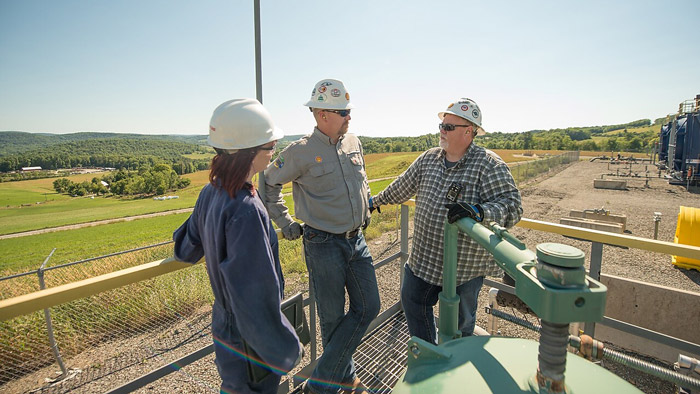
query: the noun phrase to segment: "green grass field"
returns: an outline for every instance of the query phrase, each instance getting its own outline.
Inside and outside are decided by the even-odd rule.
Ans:
[[[172,232],[187,218],[189,214],[175,214],[164,216],[23,237],[0,240],[0,271],[7,273],[34,269],[38,266],[55,246],[57,250],[51,261],[52,265],[83,259],[155,243],[171,239]],[[111,197],[73,198],[53,193],[54,199],[44,203],[0,208],[0,235],[23,231],[115,218],[193,207],[200,190],[208,181],[208,170],[186,175],[193,182],[189,187],[172,194],[179,195],[180,199],[161,201],[155,201],[151,198],[135,199],[120,199]],[[366,157],[368,177],[374,179],[397,176],[420,154],[420,152],[390,154],[371,154]],[[53,179],[0,183],[0,198],[17,201],[33,200],[51,188]],[[497,151],[506,161],[511,162],[533,159],[522,156],[523,151]],[[370,182],[371,193],[376,194],[388,186],[393,179]],[[291,214],[294,215],[294,206],[291,194],[284,197]],[[556,154],[556,151],[533,151],[536,155]],[[76,175],[80,180],[92,178],[93,174]],[[290,255],[299,255],[298,246],[291,249]],[[291,187],[286,187],[285,193],[291,192]]]
[[[189,213],[182,213],[130,221],[120,222],[71,230],[54,232],[0,240],[0,277],[12,273],[37,269],[49,254],[53,248],[57,249],[50,261],[49,266],[80,260],[161,242],[172,239],[172,233],[178,227],[189,217]]]
[[[179,196],[178,199],[159,201],[149,198],[123,198],[98,196],[94,198],[86,197],[72,197],[55,193],[52,188],[53,179],[47,179],[0,183],[0,231],[0,235],[73,224],[90,222],[193,207],[200,190],[208,181],[208,170],[186,175],[192,182],[189,187],[169,194]],[[83,174],[70,177],[74,182],[92,179],[95,174]]]

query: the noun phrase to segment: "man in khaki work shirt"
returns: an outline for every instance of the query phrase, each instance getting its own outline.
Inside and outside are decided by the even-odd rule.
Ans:
[[[380,302],[373,262],[361,230],[369,224],[369,202],[370,192],[366,175],[361,143],[355,135],[347,134],[351,109],[350,98],[341,80],[323,79],[315,85],[310,99],[305,105],[310,108],[317,124],[312,133],[289,145],[265,170],[266,202],[270,217],[280,227],[285,238],[296,239],[303,235],[306,263],[315,294],[324,350],[309,380],[304,382],[303,393],[335,393],[340,387],[346,392],[364,392],[364,387],[357,377],[352,356],[369,325],[379,312]],[[306,224],[303,229],[289,214],[281,193],[283,185],[293,181],[293,194],[296,216]],[[350,304],[349,311],[345,313],[345,293],[346,289]]]

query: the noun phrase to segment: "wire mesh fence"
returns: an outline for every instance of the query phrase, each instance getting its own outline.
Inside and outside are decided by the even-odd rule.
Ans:
[[[117,370],[123,369],[201,339],[208,340],[211,309],[213,298],[205,267],[201,264],[195,266],[49,308],[50,318],[55,344],[51,342],[45,311],[41,311],[0,322],[0,391],[54,393],[71,391]],[[161,244],[75,262],[0,278],[0,299],[8,299],[40,290],[38,275],[43,275],[46,289],[173,256],[170,241]],[[577,151],[512,166],[511,172],[518,183],[547,171],[557,166],[579,160]],[[301,259],[299,253],[289,252],[284,265],[297,263],[292,259]],[[59,369],[58,354],[63,361],[67,370]],[[393,228],[388,231],[398,228],[398,218]],[[63,379],[67,373],[72,378]]]
[[[23,392],[36,388],[39,377],[32,374],[48,366],[57,369],[57,353],[72,372],[91,370],[89,374],[85,373],[60,387],[52,386],[52,392],[61,392],[61,387],[71,387],[99,371],[108,372],[106,365],[118,366],[141,361],[156,353],[153,349],[169,348],[167,336],[146,347],[138,345],[109,347],[109,343],[120,343],[128,338],[141,338],[141,343],[149,343],[149,337],[163,332],[163,328],[187,322],[192,328],[197,326],[193,321],[209,322],[210,309],[213,298],[204,266],[202,264],[49,308],[51,325],[55,342],[53,346],[49,338],[46,313],[41,311],[0,322],[0,391]],[[151,248],[89,261],[43,272],[47,288],[69,283],[172,256],[172,245],[159,245]],[[29,293],[39,289],[37,275],[23,275],[0,281],[0,287],[3,299]],[[77,355],[100,347],[105,350],[92,355],[89,360],[72,360]],[[50,376],[61,377],[63,370],[56,372],[42,372],[40,381]],[[186,330],[182,330],[178,336],[186,335]]]
[[[579,151],[573,151],[553,156],[548,156],[543,159],[521,163],[511,166],[511,172],[517,184],[519,183],[543,173],[547,172],[551,169],[564,164],[579,161]]]

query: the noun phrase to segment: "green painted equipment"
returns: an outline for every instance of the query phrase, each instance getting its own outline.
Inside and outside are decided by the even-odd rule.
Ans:
[[[443,290],[439,296],[440,313],[438,347],[413,336],[409,342],[407,371],[394,389],[394,393],[616,393],[641,393],[635,387],[608,371],[584,359],[567,352],[569,341],[569,322],[602,321],[607,291],[605,286],[585,274],[583,252],[571,246],[551,243],[538,244],[535,254],[504,228],[493,223],[488,227],[466,218],[451,224],[445,223],[445,248],[443,268]],[[490,252],[496,261],[516,282],[516,293],[541,319],[540,342],[517,338],[477,337],[460,338],[461,334],[457,328],[459,298],[456,293],[457,237],[458,231],[464,232]]]

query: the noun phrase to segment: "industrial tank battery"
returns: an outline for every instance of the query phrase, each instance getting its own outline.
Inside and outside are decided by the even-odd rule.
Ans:
[[[538,244],[536,254],[527,249],[521,241],[493,222],[488,228],[467,217],[452,224],[445,223],[445,249],[443,267],[443,290],[440,294],[440,311],[438,347],[413,336],[408,344],[407,371],[391,392],[398,394],[421,393],[642,393],[637,388],[607,370],[567,351],[569,343],[569,322],[602,321],[607,287],[585,274],[583,252],[571,246],[552,243]],[[456,294],[457,231],[464,232],[490,252],[500,267],[516,280],[516,295],[532,309],[541,320],[540,342],[518,338],[479,336],[460,338],[461,333],[457,328],[459,298]]]

